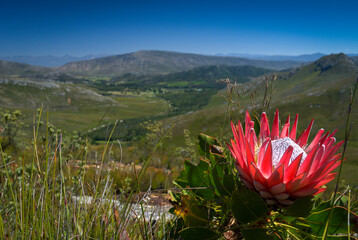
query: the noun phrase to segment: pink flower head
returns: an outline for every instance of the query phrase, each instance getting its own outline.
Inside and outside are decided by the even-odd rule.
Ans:
[[[295,199],[311,195],[317,194],[325,190],[322,186],[333,180],[336,174],[331,172],[340,165],[341,154],[335,154],[344,141],[337,143],[334,137],[335,131],[331,134],[328,132],[324,135],[324,129],[320,129],[310,144],[308,144],[309,135],[313,124],[313,120],[296,140],[296,136],[298,117],[298,113],[290,131],[290,117],[288,117],[281,131],[279,131],[279,113],[277,109],[274,120],[271,132],[266,114],[262,112],[259,139],[257,139],[253,123],[248,112],[246,112],[245,123],[245,133],[240,122],[237,125],[231,124],[234,137],[231,141],[231,145],[228,145],[232,155],[236,159],[235,164],[241,179],[247,188],[258,192],[266,201],[270,205],[277,204],[288,205],[292,204]]]

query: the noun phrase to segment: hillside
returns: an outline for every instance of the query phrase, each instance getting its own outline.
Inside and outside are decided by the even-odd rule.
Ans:
[[[167,101],[150,96],[108,96],[102,95],[95,90],[83,85],[75,84],[65,84],[57,82],[48,82],[36,81],[27,79],[23,80],[0,79],[0,109],[17,110],[21,110],[26,116],[26,124],[32,124],[33,114],[43,104],[44,110],[49,109],[50,111],[49,118],[51,123],[57,127],[65,131],[86,131],[95,127],[100,121],[104,113],[108,110],[107,114],[101,123],[112,122],[119,120],[151,116],[164,115],[168,107]]]
[[[358,66],[358,56],[352,56],[351,58],[354,63]]]
[[[34,66],[27,64],[15,62],[11,62],[0,60],[0,75],[22,75],[31,76],[45,73],[50,71],[50,69],[44,67]]]
[[[329,90],[343,91],[343,89],[352,85],[355,79],[358,67],[351,58],[342,53],[340,54],[334,54],[323,57],[311,64],[295,69],[295,70],[285,74],[281,74],[278,82],[277,93],[281,98],[286,97],[292,98],[301,97],[304,95],[310,96],[317,95],[322,95]],[[343,95],[342,93],[336,95]]]
[[[317,123],[313,130],[316,131],[322,126],[327,129],[339,129],[337,136],[343,139],[347,108],[351,89],[357,78],[358,67],[351,58],[342,53],[325,56],[314,62],[296,69],[292,71],[278,74],[278,77],[274,85],[274,92],[271,107],[273,111],[277,106],[280,110],[281,116],[292,115],[297,112],[301,115],[300,119],[302,124],[302,129],[313,117]],[[264,83],[259,81],[248,83],[252,91],[262,92]],[[358,141],[358,126],[353,129],[352,140]],[[358,103],[354,111],[354,117],[358,119]]]
[[[358,76],[358,67],[353,58],[341,53],[342,54],[334,54],[323,57],[311,64],[307,65],[288,73],[281,74],[275,84],[275,91],[273,99],[272,108],[279,107],[280,113],[284,116],[298,112],[300,114],[301,130],[313,117],[316,123],[313,128],[313,132],[317,132],[322,127],[328,130],[338,130],[337,135],[338,140],[344,138],[346,118],[350,93]],[[354,121],[352,129],[350,145],[351,154],[350,159],[354,160],[358,155],[358,125]],[[353,108],[352,119],[358,119],[358,99],[357,97]],[[358,165],[358,161],[353,161],[353,163]]]
[[[273,72],[273,70],[251,66],[237,66],[215,65],[208,66],[204,66],[185,71],[167,74],[151,75],[145,75],[125,74],[117,77],[113,77],[110,81],[97,81],[96,84],[99,88],[104,89],[112,88],[112,89],[135,88],[167,88],[222,88],[226,86],[225,80],[228,78],[239,83],[250,81],[250,79],[269,73]]]
[[[274,92],[269,113],[270,117],[273,117],[274,109],[279,108],[282,122],[289,113],[293,117],[296,113],[300,114],[299,132],[305,127],[313,117],[315,121],[313,132],[317,132],[322,127],[328,130],[338,129],[337,135],[337,139],[343,139],[347,108],[351,89],[356,80],[358,67],[354,64],[351,58],[343,54],[335,54],[326,56],[312,63],[289,72],[279,73],[276,81],[274,84]],[[223,133],[231,135],[227,117],[227,110],[224,99],[219,95],[225,95],[226,91],[221,91],[217,96],[213,96],[212,100],[213,104],[209,104],[205,109],[179,116],[172,117],[172,121],[176,123],[174,130],[176,138],[173,139],[177,143],[184,141],[182,129],[191,129],[193,137],[202,132],[219,136]],[[245,92],[240,90],[240,110],[243,113],[251,103],[251,92],[256,93],[256,102],[259,106],[263,95],[265,83],[262,78],[257,78],[252,81],[239,85],[240,89],[244,89]],[[356,124],[352,127],[351,141],[352,147],[357,146],[353,153],[358,157],[358,125]],[[358,119],[358,97],[353,112],[353,119]],[[234,119],[241,115],[235,113]]]
[[[132,53],[112,56],[85,61],[79,61],[69,63],[56,69],[62,72],[80,75],[99,75],[103,76],[114,75],[119,75],[127,73],[140,74],[161,74],[184,71],[197,67],[208,65],[228,65],[233,66],[244,65],[248,65],[270,69],[281,70],[299,66],[299,63],[291,61],[272,61],[256,60],[234,57],[227,57],[209,56],[194,54],[172,52],[160,51],[140,51]]]

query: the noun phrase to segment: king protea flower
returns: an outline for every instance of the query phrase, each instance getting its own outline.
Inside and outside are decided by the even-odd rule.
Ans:
[[[307,143],[313,123],[313,120],[296,140],[296,136],[298,117],[297,113],[293,126],[290,132],[290,118],[289,115],[281,131],[279,129],[279,113],[277,109],[275,116],[271,132],[266,114],[262,113],[259,137],[257,140],[253,122],[248,112],[246,112],[245,123],[245,134],[240,121],[237,126],[231,123],[234,136],[234,138],[228,146],[235,160],[235,164],[239,173],[241,179],[245,186],[249,189],[257,191],[266,202],[271,205],[276,204],[291,205],[295,199],[311,195],[317,194],[325,190],[324,185],[334,179],[336,173],[331,172],[340,165],[341,154],[335,154],[338,149],[343,143],[343,141],[336,144],[336,140],[334,137],[335,131],[331,134],[328,132],[324,135],[324,129],[320,129],[310,144]]]

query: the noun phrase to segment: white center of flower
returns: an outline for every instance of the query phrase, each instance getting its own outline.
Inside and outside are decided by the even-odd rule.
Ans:
[[[287,138],[282,138],[275,140],[271,141],[272,147],[272,162],[273,166],[276,166],[280,161],[283,155],[289,146],[293,146],[293,151],[290,159],[289,164],[299,155],[303,153],[302,159],[301,160],[301,164],[307,155],[303,149],[290,138],[286,137]]]

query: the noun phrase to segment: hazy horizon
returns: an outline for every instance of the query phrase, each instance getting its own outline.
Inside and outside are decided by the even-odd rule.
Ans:
[[[82,55],[73,55],[69,54],[59,55],[50,54],[36,55],[20,55],[22,54],[10,56],[8,55],[0,55],[0,57],[10,57],[8,58],[15,57],[56,57],[60,58],[69,57],[77,58],[88,57],[88,56],[97,58],[98,57],[104,57],[108,56],[117,55],[128,54],[140,51],[163,51],[172,52],[183,53],[194,54],[210,56],[222,56],[226,57],[227,56],[232,57],[236,55],[259,56],[283,56],[292,57],[306,55],[310,55],[321,54],[326,55],[343,53],[347,55],[358,55],[358,53],[354,52],[331,52],[327,53],[319,52],[306,53],[298,54],[273,54],[251,53],[239,52],[223,53],[205,54],[201,53],[191,52],[176,51],[172,50],[149,49],[148,49],[137,49],[139,50],[129,52],[117,53],[107,54],[109,53],[102,53],[94,54],[90,53]]]

